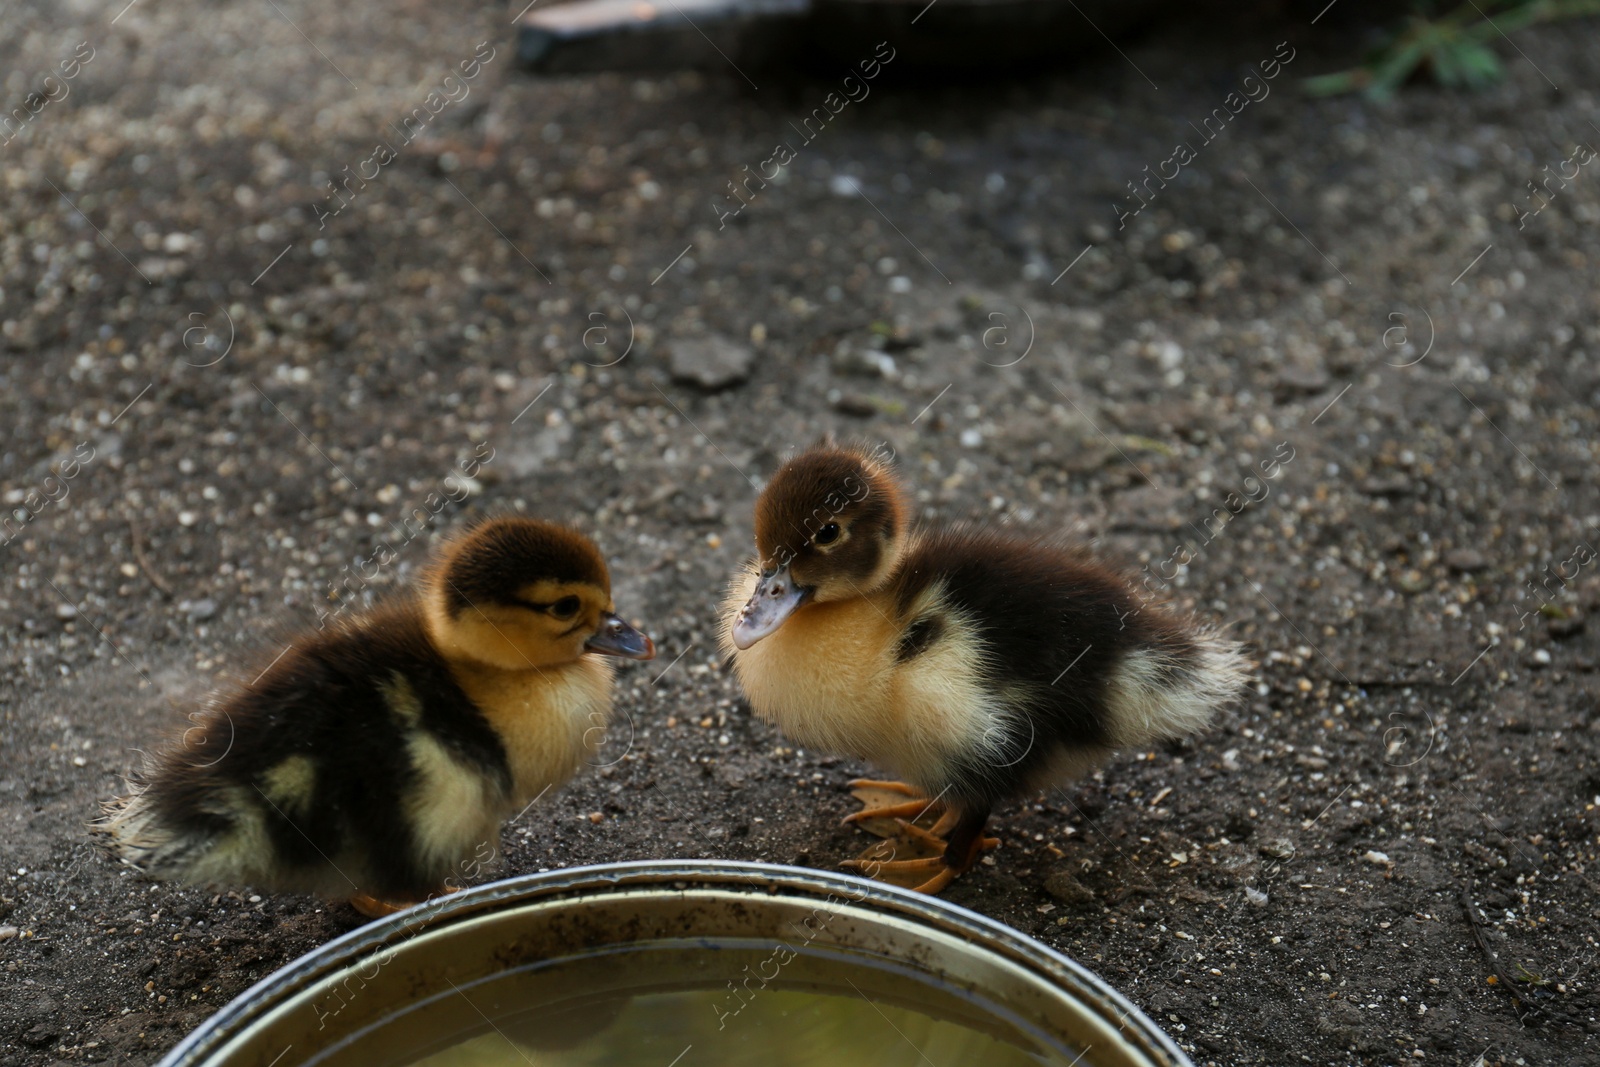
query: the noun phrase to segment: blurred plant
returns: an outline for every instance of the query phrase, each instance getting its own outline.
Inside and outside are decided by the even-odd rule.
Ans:
[[[1446,15],[1419,12],[1410,16],[1404,28],[1394,31],[1354,69],[1307,79],[1303,85],[1312,95],[1333,95],[1360,91],[1370,99],[1388,99],[1411,78],[1425,71],[1440,85],[1450,88],[1482,89],[1500,80],[1505,69],[1490,46],[1494,39],[1531,24],[1600,13],[1600,0],[1469,0]],[[1419,8],[1431,8],[1432,4],[1419,4]]]

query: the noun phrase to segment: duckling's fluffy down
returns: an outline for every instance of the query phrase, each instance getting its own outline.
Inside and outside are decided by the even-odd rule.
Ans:
[[[264,889],[421,900],[459,870],[466,858],[497,848],[501,819],[577,770],[610,713],[611,666],[592,657],[497,684],[498,672],[458,677],[429,642],[414,603],[405,600],[296,644],[255,681],[212,704],[179,742],[157,756],[134,781],[130,794],[111,802],[94,828],[117,857],[154,877],[198,884],[250,884]]]
[[[729,635],[740,606],[756,587],[758,564],[751,563],[735,578],[724,607],[724,646],[754,710],[806,746],[848,753],[890,770],[932,794],[946,791],[980,805],[1023,791],[1063,784],[1093,768],[1114,750],[1197,733],[1239,693],[1251,667],[1236,644],[1156,605],[1141,606],[1127,582],[1080,552],[995,532],[956,528],[914,536],[883,584],[849,599],[806,604],[772,634],[744,651],[735,648]]]

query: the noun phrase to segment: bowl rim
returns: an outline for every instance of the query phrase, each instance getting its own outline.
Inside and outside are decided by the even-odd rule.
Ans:
[[[624,891],[731,890],[797,897],[851,894],[842,904],[891,915],[956,936],[1025,968],[1078,1001],[1135,1042],[1142,1052],[1169,1067],[1193,1067],[1192,1061],[1160,1027],[1108,982],[1075,960],[1015,928],[951,902],[854,875],[795,866],[746,861],[669,859],[625,861],[565,868],[499,879],[427,901],[361,926],[304,953],[251,985],[206,1019],[160,1060],[156,1067],[204,1067],[207,1058],[287,1000],[330,973],[341,971],[365,956],[473,916],[538,901]]]

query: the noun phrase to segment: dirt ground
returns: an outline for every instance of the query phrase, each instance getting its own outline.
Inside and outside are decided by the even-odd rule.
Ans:
[[[991,73],[940,87],[888,66],[807,145],[796,130],[844,74],[785,80],[769,71],[532,80],[513,70],[512,5],[338,4],[80,0],[1,7],[4,105],[54,95],[0,150],[0,488],[16,534],[0,551],[0,1067],[69,1062],[149,1063],[254,980],[361,921],[343,904],[151,885],[96,853],[83,827],[148,747],[177,733],[212,685],[259,671],[286,630],[313,623],[327,587],[486,444],[479,494],[441,511],[367,592],[407,580],[435,538],[486,512],[520,511],[578,522],[612,559],[618,605],[655,635],[661,659],[626,669],[608,758],[509,827],[502,874],[621,859],[719,856],[831,867],[862,847],[842,784],[865,767],[792,747],[749,714],[715,652],[715,605],[751,540],[752,484],[825,429],[893,447],[928,519],[1010,523],[1082,537],[1251,645],[1260,680],[1209,734],[1159,751],[1124,753],[1091,780],[998,812],[999,852],[946,894],[1087,963],[1148,1011],[1202,1064],[1599,1064],[1600,687],[1597,456],[1600,177],[1573,152],[1600,140],[1595,22],[1516,33],[1505,84],[1476,96],[1417,86],[1389,104],[1305,98],[1294,81],[1348,64],[1370,38],[1359,14],[1295,4],[1245,27],[1196,17],[1048,75]],[[746,380],[710,393],[671,368],[744,346],[754,357]],[[478,72],[407,146],[390,126],[475,59]],[[796,150],[783,179],[728,197],[782,142]],[[1263,83],[1271,91],[1204,136],[1202,119]],[[1128,187],[1170,167],[1179,140],[1194,152],[1173,181]],[[1273,56],[1290,57],[1271,83],[1243,80]],[[381,137],[396,158],[369,166]]]

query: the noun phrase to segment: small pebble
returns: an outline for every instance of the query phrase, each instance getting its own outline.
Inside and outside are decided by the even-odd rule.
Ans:
[[[830,368],[837,374],[871,378],[893,379],[899,374],[895,359],[887,353],[877,348],[860,348],[848,341],[842,341],[835,349],[830,359]]]
[[[835,174],[829,180],[829,190],[833,195],[841,197],[851,197],[859,195],[861,187],[860,182],[855,177],[845,174]]]
[[[754,353],[751,348],[719,335],[712,334],[704,337],[674,341],[669,354],[669,370],[674,381],[695,387],[706,392],[713,392],[741,384],[749,378],[754,360]]]
[[[832,406],[836,412],[846,415],[863,418],[877,414],[878,408],[869,398],[855,394],[840,394],[833,402]]]
[[[1290,365],[1280,369],[1276,377],[1276,383],[1283,392],[1308,394],[1320,392],[1330,384],[1330,377],[1322,367]]]
[[[1412,481],[1401,472],[1392,472],[1388,474],[1372,477],[1364,480],[1357,485],[1358,491],[1366,495],[1385,497],[1392,497],[1406,495],[1413,491]]]
[[[1547,629],[1553,638],[1562,639],[1582,633],[1586,624],[1585,615],[1579,610],[1574,608],[1564,611],[1560,616],[1554,615],[1548,616]]]
[[[1413,569],[1403,572],[1398,579],[1398,584],[1403,592],[1415,594],[1424,591],[1428,586],[1428,580],[1418,571]]]
[[[1086,911],[1098,908],[1098,902],[1093,892],[1076,879],[1068,868],[1062,867],[1054,871],[1046,877],[1043,887],[1050,896],[1070,910],[1077,911]]]

